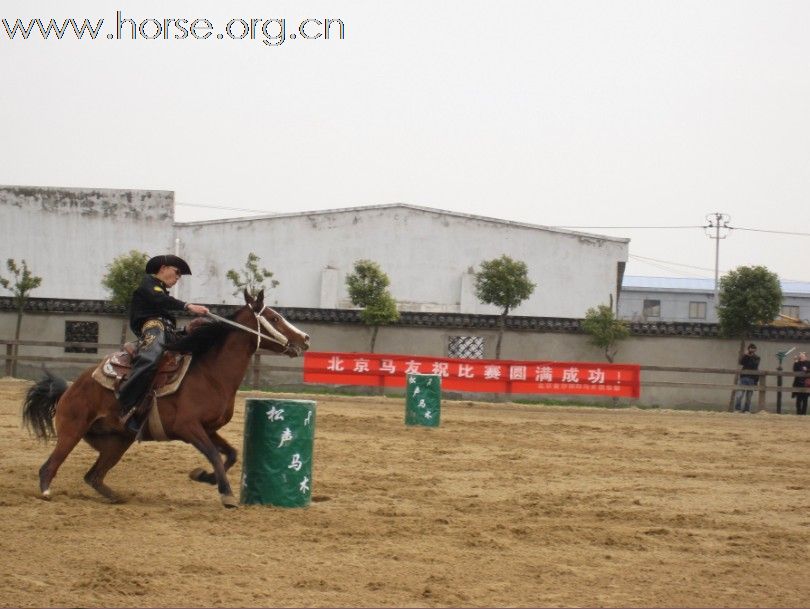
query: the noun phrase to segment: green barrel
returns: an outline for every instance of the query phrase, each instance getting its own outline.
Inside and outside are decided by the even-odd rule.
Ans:
[[[310,504],[312,483],[312,465],[316,402],[307,400],[296,400],[247,398],[246,403],[241,490],[240,500],[242,504],[268,504],[283,507],[304,507]]]
[[[418,374],[406,374],[406,402],[405,425],[418,425],[434,427],[438,427],[440,422],[441,380],[440,375]]]

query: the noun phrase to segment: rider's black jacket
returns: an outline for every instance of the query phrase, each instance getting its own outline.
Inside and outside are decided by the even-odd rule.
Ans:
[[[141,328],[147,319],[159,318],[169,322],[173,327],[176,323],[176,319],[170,311],[182,310],[186,308],[186,303],[171,296],[168,292],[167,286],[154,275],[147,274],[133,294],[130,307],[130,327],[137,336],[141,336]]]

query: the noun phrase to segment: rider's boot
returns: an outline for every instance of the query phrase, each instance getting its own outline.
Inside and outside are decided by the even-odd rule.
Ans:
[[[125,426],[125,430],[135,435],[139,433],[143,424],[143,422],[138,415],[134,411],[137,409],[133,409],[126,419]]]
[[[148,392],[141,402],[132,408],[120,418],[126,430],[136,435],[139,434],[148,416],[149,410],[151,406],[153,396],[153,392]]]

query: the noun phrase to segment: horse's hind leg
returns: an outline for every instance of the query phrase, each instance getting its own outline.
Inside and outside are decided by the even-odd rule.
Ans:
[[[105,476],[118,462],[134,441],[134,438],[110,433],[106,434],[97,434],[89,433],[84,436],[85,441],[98,451],[99,455],[96,461],[84,477],[85,482],[107,499],[114,503],[124,502],[122,498],[104,483]]]
[[[219,452],[226,458],[223,466],[226,473],[237,461],[237,453],[236,449],[217,433],[215,432],[209,436]],[[211,472],[207,472],[202,468],[196,468],[189,473],[189,477],[193,480],[206,483],[213,485],[217,483],[216,475]]]
[[[41,498],[50,500],[50,485],[60,466],[80,440],[86,429],[86,422],[75,419],[62,419],[57,426],[58,432],[56,446],[39,471],[39,475]]]

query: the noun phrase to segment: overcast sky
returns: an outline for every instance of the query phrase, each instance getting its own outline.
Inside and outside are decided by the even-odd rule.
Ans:
[[[742,265],[763,264],[785,279],[810,280],[810,1],[695,1],[389,0],[271,1],[2,1],[0,16],[12,25],[15,19],[105,19],[99,39],[78,41],[72,33],[43,41],[38,33],[11,41],[0,23],[0,121],[0,185],[163,189],[176,191],[178,221],[251,215],[246,210],[281,213],[400,202],[550,226],[583,227],[584,231],[631,238],[628,274],[713,277],[715,244],[701,228],[709,213],[725,212],[736,229],[720,243],[720,272]],[[116,10],[135,21],[172,19],[167,39],[109,40],[116,32]],[[255,22],[256,40],[217,38],[232,19],[231,36],[243,35],[242,19],[287,19],[284,44],[265,45],[260,21]],[[326,40],[316,20],[306,23],[303,39],[297,27],[304,20],[340,19],[345,29],[342,41],[335,21]],[[183,33],[195,19],[208,19],[213,27],[207,40]],[[278,23],[265,27],[269,42],[278,42]],[[143,33],[156,36],[155,22],[147,22]],[[202,21],[195,34],[206,35]]]

